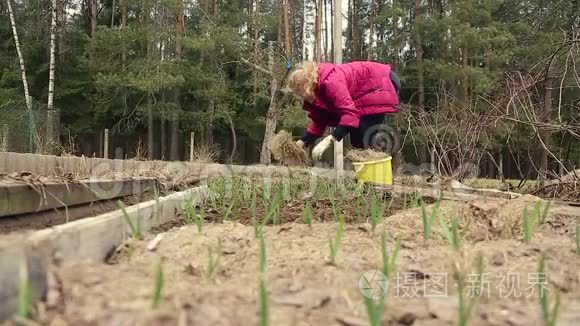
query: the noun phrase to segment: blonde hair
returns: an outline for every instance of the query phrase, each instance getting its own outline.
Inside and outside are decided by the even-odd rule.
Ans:
[[[305,61],[295,70],[289,75],[288,82],[287,86],[290,91],[296,94],[297,89],[303,89],[307,96],[314,96],[315,89],[318,79],[318,66],[315,62],[309,61]]]

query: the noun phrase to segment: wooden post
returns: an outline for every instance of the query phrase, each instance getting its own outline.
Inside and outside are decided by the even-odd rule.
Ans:
[[[190,135],[190,162],[193,162],[194,160],[194,142],[195,132],[191,132]]]
[[[334,24],[334,33],[333,37],[334,41],[334,64],[341,64],[342,62],[342,7],[342,0],[331,0],[335,2],[334,3],[334,18],[333,16]],[[341,141],[334,144],[334,164],[336,172],[342,172],[344,167],[343,154],[343,142]]]
[[[6,124],[4,124],[2,130],[1,140],[0,145],[0,152],[7,152],[8,146],[8,125]]]
[[[565,160],[563,157],[563,151],[564,150],[560,149],[559,157],[559,161],[560,161],[558,165],[558,174],[561,178],[562,177],[565,175]]]
[[[109,155],[109,129],[105,129],[104,134],[104,148],[103,157],[106,159],[108,159]]]
[[[499,174],[500,180],[504,180],[503,167],[503,152],[500,152],[499,157]]]
[[[488,160],[488,164],[487,171],[488,178],[496,179],[495,164],[495,163],[493,160],[493,156],[491,153],[490,156]]]
[[[435,175],[436,173],[436,162],[435,164],[436,157],[435,153],[435,149],[434,147],[431,151],[431,173]]]

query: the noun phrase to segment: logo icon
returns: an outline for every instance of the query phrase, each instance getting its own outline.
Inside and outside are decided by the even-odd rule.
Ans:
[[[372,270],[364,273],[359,280],[359,288],[362,294],[366,297],[375,300],[379,299],[384,296],[385,296],[389,286],[387,277],[380,271],[376,270]]]
[[[393,154],[397,152],[401,149],[401,141],[399,132],[398,132],[387,124],[379,124],[373,126],[366,131],[363,137],[363,143],[368,147],[372,149],[384,152],[389,154]]]

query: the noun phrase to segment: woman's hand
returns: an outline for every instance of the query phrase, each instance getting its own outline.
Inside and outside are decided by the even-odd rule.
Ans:
[[[331,143],[335,142],[334,136],[330,135],[326,137],[315,146],[312,152],[312,158],[317,161],[321,158],[325,151],[329,148]]]
[[[299,154],[300,156],[301,164],[304,164],[306,161],[307,163],[307,156],[305,148],[305,142],[302,140],[297,140],[296,143],[297,147],[301,150]]]
[[[297,142],[296,140],[296,144],[300,149],[304,150],[305,146],[305,145],[304,141],[300,140],[298,140]]]

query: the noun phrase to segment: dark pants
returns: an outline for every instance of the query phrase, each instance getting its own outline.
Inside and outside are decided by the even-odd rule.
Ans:
[[[362,117],[358,128],[351,131],[350,134],[351,144],[355,147],[361,149],[367,149],[373,147],[376,149],[380,149],[381,145],[377,143],[376,139],[377,133],[388,131],[391,129],[385,130],[378,125],[385,125],[385,114],[376,114],[374,115],[368,115]],[[395,72],[391,71],[390,76],[391,81],[398,95],[401,88],[401,83],[399,78]],[[386,149],[391,150],[393,145],[391,145]]]
[[[401,87],[401,82],[398,76],[395,72],[391,71],[390,76],[391,81],[398,95],[399,95]]]
[[[374,138],[376,133],[380,130],[379,125],[384,124],[385,120],[385,114],[376,114],[374,115],[368,115],[361,117],[359,127],[355,129],[350,132],[350,140],[352,145],[357,148],[362,149],[366,149],[371,147]]]

